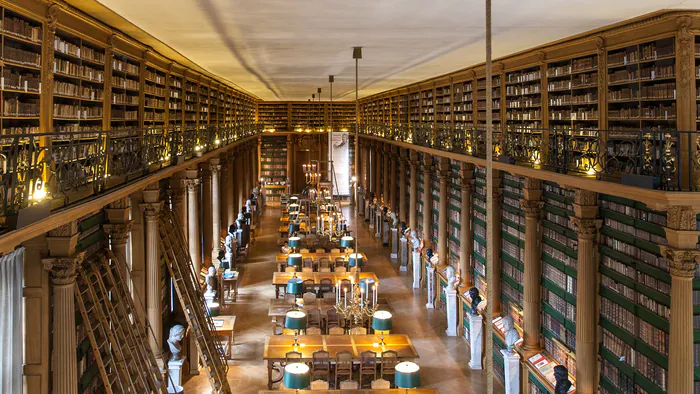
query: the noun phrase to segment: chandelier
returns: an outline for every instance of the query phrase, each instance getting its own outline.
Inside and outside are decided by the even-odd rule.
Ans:
[[[306,184],[317,184],[321,178],[321,173],[317,172],[318,168],[317,164],[312,163],[310,164],[303,164],[302,167],[305,178]]]
[[[356,271],[350,278],[351,283],[349,287],[347,285],[343,286],[341,281],[337,281],[335,310],[347,320],[352,319],[355,324],[361,323],[366,318],[372,317],[377,310],[377,298],[379,283],[370,278],[359,279],[359,272]],[[341,298],[341,291],[343,294]]]

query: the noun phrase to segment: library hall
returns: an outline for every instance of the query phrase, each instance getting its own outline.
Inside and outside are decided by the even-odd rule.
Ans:
[[[209,0],[0,0],[0,394],[700,394],[700,0],[469,0],[357,0],[351,1]]]

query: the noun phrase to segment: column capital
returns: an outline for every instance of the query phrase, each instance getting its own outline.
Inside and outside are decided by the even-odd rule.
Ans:
[[[494,187],[492,191],[492,197],[495,201],[499,203],[501,202],[501,198],[503,194],[503,189],[500,187]]]
[[[665,246],[660,246],[662,256],[667,260],[671,276],[691,279],[694,277],[696,264],[700,264],[700,250],[692,249],[678,249]]]
[[[585,206],[593,206],[598,204],[598,193],[585,190],[576,188],[578,189],[574,189],[575,194],[574,203],[578,205]]]
[[[185,179],[184,178],[183,183],[188,193],[189,192],[196,192],[200,183],[200,179]]]
[[[69,285],[74,283],[76,277],[76,273],[77,266],[83,262],[85,252],[80,252],[71,257],[53,257],[41,259],[43,268],[49,271],[53,286],[54,285]]]
[[[671,229],[677,230],[696,231],[696,213],[690,206],[672,206],[668,208],[667,215],[667,227]]]
[[[579,237],[585,239],[593,240],[595,239],[602,224],[602,220],[600,219],[581,218],[574,216],[569,218],[577,229],[577,233]]]
[[[525,214],[526,217],[539,217],[542,209],[544,205],[544,201],[538,200],[534,200],[520,199],[521,208]]]
[[[103,227],[104,231],[111,236],[112,243],[117,244],[124,244],[127,242],[132,226],[132,222],[130,221],[126,223],[112,224],[104,224]]]
[[[469,193],[469,194],[473,193],[475,187],[474,184],[474,179],[472,178],[461,178],[461,191],[464,192]]]
[[[147,221],[156,220],[162,209],[164,205],[163,201],[152,203],[143,203],[139,205]]]
[[[221,164],[211,164],[210,167],[211,174],[212,176],[216,176],[222,171],[223,167]]]

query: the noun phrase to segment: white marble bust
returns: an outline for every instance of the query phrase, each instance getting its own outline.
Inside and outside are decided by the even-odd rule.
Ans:
[[[181,342],[185,335],[185,328],[181,325],[178,324],[171,327],[169,337],[167,341],[171,354],[170,360],[176,361],[182,359],[182,350],[180,342]]]

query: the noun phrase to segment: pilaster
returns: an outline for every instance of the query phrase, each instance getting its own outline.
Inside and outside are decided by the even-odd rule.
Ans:
[[[541,218],[544,202],[540,200],[542,194],[541,181],[531,178],[527,178],[524,196],[520,201],[522,210],[525,215],[525,228],[524,285],[523,304],[524,315],[523,324],[523,348],[527,351],[536,351],[540,349],[539,337],[541,330],[541,291],[540,286],[542,274],[541,265]]]
[[[140,206],[141,211],[142,209],[145,225],[145,252],[146,280],[146,313],[153,335],[149,337],[149,343],[158,362],[162,361],[162,316],[161,312],[162,306],[161,301],[162,297],[161,286],[161,263],[159,243],[159,226],[158,217],[163,207],[164,203],[158,200],[157,194],[144,195],[144,202]],[[158,365],[162,368],[164,365]]]
[[[473,218],[472,195],[474,190],[473,165],[465,163],[461,163],[461,192],[460,227],[460,261],[459,266],[461,282],[462,286],[470,287],[473,286],[473,270],[470,265],[471,257],[473,253]]]
[[[424,177],[423,182],[423,187],[424,191],[423,198],[423,236],[424,244],[426,249],[432,246],[432,241],[431,227],[432,223],[432,183],[431,179],[433,171],[432,156],[425,154],[423,156],[423,173]]]
[[[399,148],[399,201],[397,209],[399,217],[404,221],[408,221],[409,217],[406,202],[407,189],[406,178],[406,173],[407,157],[408,155],[406,150],[402,148]]]
[[[417,179],[419,164],[418,155],[416,151],[412,150],[408,151],[409,164],[411,169],[410,174],[410,182],[409,205],[409,227],[413,230],[417,230],[417,198],[418,200],[417,191]]]
[[[211,221],[212,225],[212,241],[211,262],[216,264],[219,253],[221,249],[221,236],[222,238],[221,223],[220,184],[220,176],[222,168],[218,159],[210,159],[211,183],[211,206],[212,217]]]
[[[438,244],[437,248],[438,252],[438,269],[442,270],[450,264],[450,254],[448,248],[448,227],[449,207],[448,203],[450,194],[448,189],[450,178],[450,163],[449,159],[442,157],[439,162],[437,174],[439,178],[440,186],[440,195],[438,217]]]

